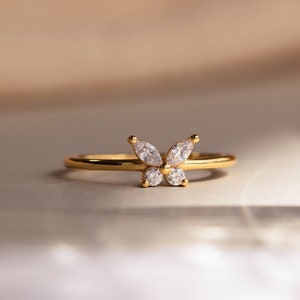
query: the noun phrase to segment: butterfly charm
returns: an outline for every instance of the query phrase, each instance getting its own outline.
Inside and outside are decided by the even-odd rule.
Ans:
[[[141,180],[141,184],[143,187],[156,186],[160,184],[164,178],[171,186],[187,186],[188,182],[184,172],[180,166],[183,163],[188,159],[192,152],[194,145],[199,142],[200,139],[198,135],[194,134],[188,138],[179,141],[172,145],[168,152],[162,157],[158,150],[151,144],[147,142],[138,140],[136,136],[129,136],[128,141],[132,146],[135,153],[140,160],[146,165]]]

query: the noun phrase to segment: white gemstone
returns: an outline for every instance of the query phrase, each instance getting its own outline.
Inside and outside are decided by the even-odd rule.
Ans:
[[[186,139],[178,142],[172,146],[167,155],[166,161],[169,165],[174,166],[175,166],[185,161],[190,155],[193,149],[193,144],[191,140],[190,139]]]
[[[154,167],[149,167],[145,172],[143,176],[143,179],[146,181],[148,181],[150,186],[156,186],[160,184],[163,178],[162,174],[161,174],[159,169]]]
[[[182,181],[186,178],[185,174],[183,170],[179,168],[172,168],[171,172],[166,177],[167,182],[174,186],[176,186],[181,185]]]
[[[146,142],[142,141],[138,141],[133,145],[136,153],[136,154],[141,161],[150,166],[160,166],[162,163],[162,159],[160,154],[156,148],[152,145]]]

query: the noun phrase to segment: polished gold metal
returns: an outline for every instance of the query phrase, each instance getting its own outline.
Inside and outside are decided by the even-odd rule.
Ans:
[[[137,137],[136,137],[133,135],[132,135],[128,137],[128,143],[132,145],[136,143],[137,141]]]
[[[200,139],[199,135],[195,134],[192,134],[194,135],[190,135],[192,136],[190,137],[193,143],[195,144],[199,142],[200,140]]]
[[[64,162],[66,167],[70,168],[90,170],[100,170],[123,171],[138,171],[142,172],[148,167],[138,159],[135,154],[85,154],[83,155],[79,155],[69,156],[65,158]],[[230,154],[212,153],[204,153],[194,152],[185,162],[179,165],[184,171],[189,170],[209,169],[222,168],[229,167],[235,164],[236,160],[235,156]]]
[[[189,183],[188,179],[186,177],[184,180],[183,178],[181,185],[184,187],[186,187]]]
[[[142,187],[146,187],[153,186],[153,183],[151,183],[144,177],[146,170],[154,166],[146,163],[142,157],[138,158],[135,148],[135,143],[139,142],[136,136],[132,135],[127,138],[128,143],[132,145],[135,154],[89,154],[69,156],[65,158],[64,162],[66,167],[70,168],[90,170],[134,171],[143,172],[141,183]],[[194,152],[186,159],[177,165],[169,165],[167,157],[173,147],[184,141],[190,141],[193,145],[199,142],[200,138],[197,134],[193,134],[186,140],[182,140],[172,145],[168,152],[164,154],[156,154],[162,158],[163,162],[160,166],[154,165],[157,170],[166,178],[172,171],[174,167],[182,169],[183,171],[205,169],[211,169],[229,167],[235,164],[236,160],[235,156],[230,154],[212,153],[204,153]],[[180,185],[186,187],[189,182],[187,178],[184,178]],[[147,143],[149,145],[153,147],[152,145]]]
[[[141,186],[145,188],[149,187],[150,185],[148,181],[143,179],[141,181]]]
[[[170,174],[171,170],[172,169],[170,165],[166,163],[163,163],[160,167],[160,171],[162,175],[166,175]]]

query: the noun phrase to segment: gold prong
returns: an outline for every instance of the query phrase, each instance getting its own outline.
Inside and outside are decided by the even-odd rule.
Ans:
[[[186,177],[184,180],[183,178],[181,185],[184,187],[186,187],[189,183],[188,179]]]
[[[195,134],[192,134],[194,135],[190,135],[192,136],[190,137],[193,143],[195,144],[199,142],[200,140],[200,139],[199,135]]]
[[[150,183],[146,180],[142,179],[141,182],[141,186],[145,188],[149,187],[150,185]]]
[[[160,167],[160,171],[162,175],[166,175],[170,174],[170,173],[172,169],[170,165],[166,163],[162,164]]]
[[[130,135],[127,140],[129,144],[133,144],[132,145],[136,143],[137,141],[137,137],[133,135]]]

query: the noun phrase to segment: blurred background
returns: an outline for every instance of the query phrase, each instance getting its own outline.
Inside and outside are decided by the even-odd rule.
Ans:
[[[1,51],[0,86],[1,107],[28,103],[39,105],[50,102],[91,100],[104,101],[111,97],[122,96],[127,93],[184,90],[192,88],[205,89],[230,83],[238,84],[268,77],[282,76],[299,70],[300,26],[300,2],[295,0],[255,1],[167,1],[92,1],[37,1],[33,0],[21,1],[6,1],[1,1],[0,22]]]
[[[0,0],[0,298],[6,300],[67,299],[169,299],[298,300],[300,296],[300,184],[300,137],[300,2],[295,0],[213,1],[175,0],[141,1]],[[126,143],[127,135],[134,134],[164,151],[176,140],[197,132],[202,138],[195,151],[229,152],[238,155],[238,164],[232,168],[216,172],[191,172],[187,174],[191,184],[186,188],[171,188],[166,185],[147,189],[138,188],[140,174],[115,172],[66,171],[63,165],[65,155],[83,153],[126,153],[132,150]]]

